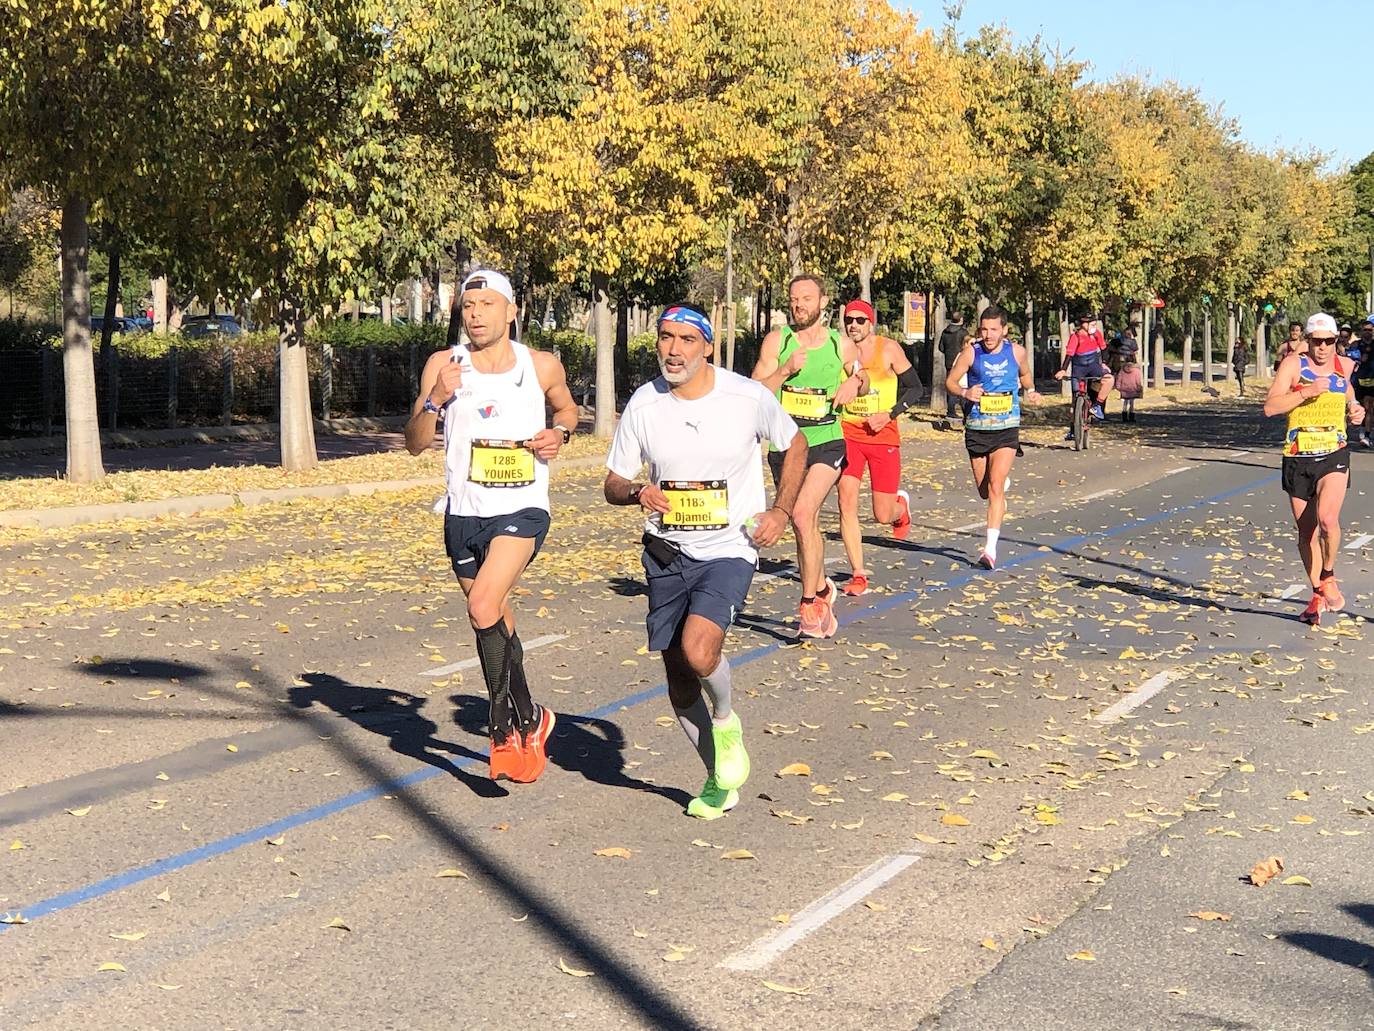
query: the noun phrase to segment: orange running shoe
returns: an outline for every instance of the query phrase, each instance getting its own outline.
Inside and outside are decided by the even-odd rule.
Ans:
[[[1305,610],[1298,617],[1301,622],[1319,627],[1321,614],[1325,607],[1321,592],[1315,592]]]
[[[869,583],[867,575],[861,572],[854,572],[842,590],[847,596],[856,597],[862,596],[869,592]]]
[[[523,748],[525,765],[521,775],[511,778],[523,783],[534,783],[544,771],[547,765],[547,755],[546,746],[556,724],[556,714],[546,706],[540,706],[539,716],[532,730],[523,735]]]
[[[494,781],[505,779],[516,781],[520,780],[527,764],[526,756],[518,732],[512,730],[503,742],[498,743],[493,737],[489,755],[489,777]]]
[[[1336,579],[1332,576],[1322,580],[1317,592],[1321,595],[1322,601],[1327,611],[1334,612],[1340,611],[1344,606],[1345,600],[1338,587]]]
[[[818,639],[832,636],[838,628],[838,621],[833,612],[833,607],[825,600],[818,598],[809,603],[803,602],[800,608],[800,623],[798,636]]]
[[[897,495],[901,508],[901,513],[898,519],[892,524],[892,537],[897,540],[906,540],[909,534],[912,521],[910,516],[909,495],[905,490],[898,490]]]

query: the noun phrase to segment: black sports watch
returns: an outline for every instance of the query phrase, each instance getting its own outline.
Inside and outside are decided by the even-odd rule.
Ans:
[[[573,435],[572,431],[565,427],[560,425],[556,425],[550,428],[561,431],[563,438],[562,444],[566,445],[569,443]]]

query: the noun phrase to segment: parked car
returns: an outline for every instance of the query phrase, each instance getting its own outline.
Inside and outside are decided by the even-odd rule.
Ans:
[[[120,334],[136,335],[145,331],[135,319],[123,317],[115,317],[112,321],[111,335]],[[104,317],[99,315],[91,317],[91,331],[93,338],[102,335],[105,322]]]
[[[184,320],[180,331],[183,336],[194,339],[215,335],[230,336],[240,336],[245,332],[235,316],[230,315],[190,316]]]

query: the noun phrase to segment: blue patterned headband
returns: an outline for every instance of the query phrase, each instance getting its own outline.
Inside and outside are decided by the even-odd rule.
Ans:
[[[700,331],[706,342],[713,343],[714,335],[710,321],[705,315],[692,309],[680,305],[668,308],[663,312],[658,321],[660,325],[665,322],[673,322],[692,326]]]

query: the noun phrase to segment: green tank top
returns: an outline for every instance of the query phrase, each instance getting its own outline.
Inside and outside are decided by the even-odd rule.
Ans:
[[[808,352],[806,362],[802,369],[784,382],[778,395],[782,407],[795,421],[811,446],[842,439],[843,429],[833,406],[833,396],[846,377],[841,354],[839,333],[832,329],[828,334],[827,346],[822,346]],[[778,359],[780,365],[785,364],[792,354],[802,346],[790,326],[781,329],[781,346]]]

